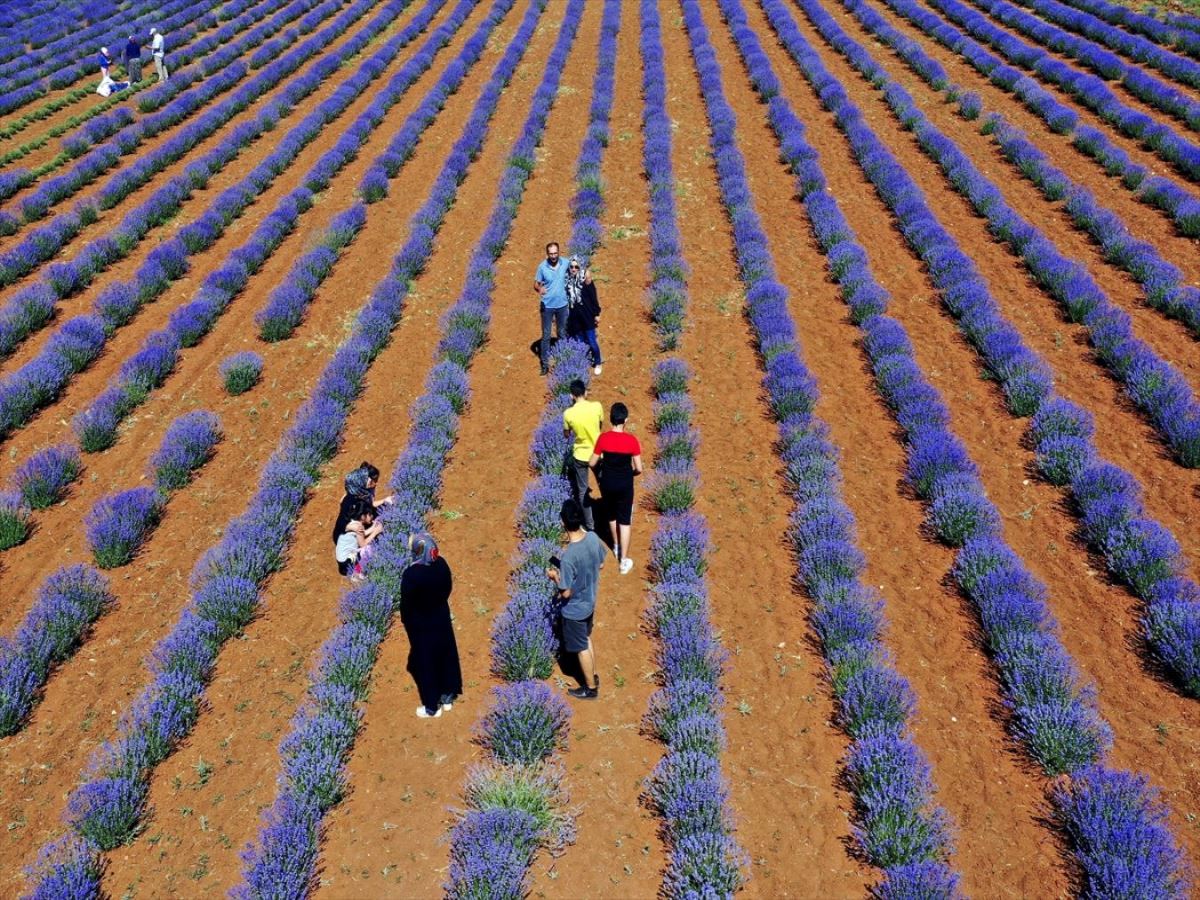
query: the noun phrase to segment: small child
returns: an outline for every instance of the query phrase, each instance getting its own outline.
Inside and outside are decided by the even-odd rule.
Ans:
[[[351,581],[356,582],[361,581],[365,577],[364,564],[373,552],[373,542],[383,530],[382,522],[375,522],[375,508],[369,501],[359,501],[352,510],[344,531],[338,538],[335,545],[335,555],[340,574],[349,576]]]

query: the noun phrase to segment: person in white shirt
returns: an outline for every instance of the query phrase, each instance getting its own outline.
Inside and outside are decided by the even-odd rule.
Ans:
[[[159,82],[169,79],[169,75],[164,62],[164,54],[165,50],[164,37],[160,31],[156,28],[152,28],[150,32],[151,40],[151,48]]]

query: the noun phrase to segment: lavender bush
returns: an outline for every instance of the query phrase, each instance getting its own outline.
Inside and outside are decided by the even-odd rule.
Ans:
[[[68,443],[48,447],[32,455],[14,474],[11,480],[12,487],[21,497],[24,503],[32,509],[44,509],[59,501],[67,488],[83,471],[79,451]]]
[[[220,421],[215,414],[205,411],[197,411],[179,416],[167,429],[160,447],[151,458],[151,464],[157,489],[164,494],[181,488],[187,484],[195,471],[210,459],[214,447],[221,437]]]
[[[97,564],[104,569],[119,567],[128,563],[157,524],[163,509],[165,498],[160,492],[148,487],[138,487],[106,496],[99,499],[85,519],[87,539]]]
[[[31,533],[30,509],[19,492],[12,491],[0,492],[0,550],[10,549],[24,542]]]
[[[243,351],[232,355],[223,360],[219,368],[219,373],[225,390],[232,395],[242,394],[254,387],[260,379],[263,367],[263,361],[260,355],[251,351]]]

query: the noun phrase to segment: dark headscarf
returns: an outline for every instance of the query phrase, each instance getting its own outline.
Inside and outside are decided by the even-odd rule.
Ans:
[[[344,487],[347,495],[358,499],[371,500],[371,493],[368,487],[369,476],[367,470],[361,466],[345,476]]]
[[[413,556],[412,565],[429,565],[439,558],[439,551],[435,540],[429,532],[415,532],[409,536],[408,547]]]

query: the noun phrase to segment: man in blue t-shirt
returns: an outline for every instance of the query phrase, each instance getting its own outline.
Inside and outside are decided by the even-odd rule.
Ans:
[[[568,690],[568,695],[578,699],[594,699],[598,697],[599,679],[596,674],[594,652],[591,637],[600,569],[608,555],[607,549],[594,532],[585,529],[583,509],[576,500],[568,500],[563,503],[560,514],[563,527],[567,533],[568,543],[556,568],[547,568],[547,575],[557,586],[560,599],[565,602],[560,611],[563,651],[577,654],[580,670],[580,687]]]
[[[566,290],[567,262],[561,258],[558,243],[552,242],[546,245],[546,259],[539,264],[535,277],[535,288],[540,297],[541,337],[540,346],[541,374],[547,375],[550,346],[551,322],[555,323],[555,333],[557,340],[566,337],[569,308]]]

